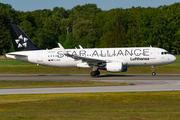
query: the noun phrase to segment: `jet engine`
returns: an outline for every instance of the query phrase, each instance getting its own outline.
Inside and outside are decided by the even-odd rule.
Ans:
[[[123,63],[122,62],[116,61],[117,62],[106,63],[106,70],[109,72],[123,72],[127,71],[127,67],[123,67]]]

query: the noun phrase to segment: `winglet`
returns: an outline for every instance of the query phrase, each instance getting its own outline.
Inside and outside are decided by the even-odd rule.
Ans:
[[[66,50],[64,48],[59,42],[58,44],[64,55],[65,53],[65,55],[68,54]]]
[[[84,48],[80,45],[79,44],[80,49],[82,49]]]

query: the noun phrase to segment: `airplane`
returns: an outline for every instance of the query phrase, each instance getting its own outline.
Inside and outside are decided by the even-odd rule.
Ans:
[[[8,28],[9,28],[12,40],[14,46],[15,52],[11,52],[6,54],[5,57],[25,62],[27,62],[39,65],[55,67],[64,68],[92,68],[92,72],[89,74],[93,77],[101,75],[99,70],[107,70],[108,72],[112,72],[116,73],[121,72],[126,72],[128,69],[128,67],[135,66],[151,66],[152,71],[152,75],[155,76],[156,74],[154,71],[154,66],[170,64],[176,61],[176,57],[168,52],[167,50],[161,48],[151,47],[134,47],[112,48],[83,48],[83,47],[79,45],[80,49],[64,49],[64,47],[59,43],[58,42],[59,48],[55,48],[48,50],[49,49],[44,50],[40,49],[34,45],[34,44],[26,34],[22,31],[18,25],[14,24],[8,24]]]

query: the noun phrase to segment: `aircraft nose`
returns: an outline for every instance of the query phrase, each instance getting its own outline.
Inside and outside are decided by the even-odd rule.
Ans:
[[[173,54],[171,58],[172,63],[176,61],[177,59]]]

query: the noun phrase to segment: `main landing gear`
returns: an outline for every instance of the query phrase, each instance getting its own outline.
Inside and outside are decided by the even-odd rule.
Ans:
[[[151,66],[152,74],[152,76],[156,76],[156,72],[154,72],[155,68],[154,70],[154,66]]]
[[[99,76],[100,74],[101,73],[97,70],[98,71],[92,71],[91,74],[92,77]]]
[[[93,70],[90,75],[93,77],[97,76],[101,75],[100,74],[99,70],[97,66],[93,66]]]

